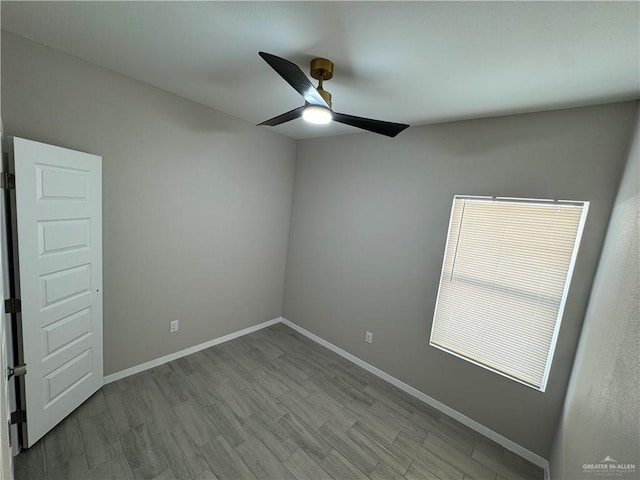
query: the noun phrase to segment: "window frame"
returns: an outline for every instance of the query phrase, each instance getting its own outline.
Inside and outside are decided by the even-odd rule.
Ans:
[[[585,201],[541,199],[531,198],[487,196],[465,195],[454,195],[452,200],[444,252],[442,259],[442,265],[433,317],[432,318],[429,342],[430,346],[516,382],[543,393],[545,393],[555,353],[556,346],[572,278],[583,233],[590,202]],[[490,366],[474,360],[440,345],[433,343],[433,333],[437,315],[442,283],[445,273],[445,268],[449,247],[452,223],[456,201],[465,199],[499,202],[568,205],[581,206],[582,210],[576,233],[575,239],[556,319],[541,384],[540,386],[524,381]]]

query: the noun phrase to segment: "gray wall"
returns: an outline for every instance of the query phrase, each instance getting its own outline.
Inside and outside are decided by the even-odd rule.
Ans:
[[[548,459],[595,270],[638,105],[628,103],[411,128],[394,139],[365,134],[299,141],[283,312],[292,321],[540,455]],[[588,200],[591,204],[546,393],[542,393],[492,373],[427,345],[429,339],[453,194],[487,195]],[[372,345],[364,343],[365,329],[375,333]]]
[[[109,374],[282,315],[281,310],[295,155],[294,141],[91,64],[4,32],[2,38],[2,114],[6,135],[13,135],[93,153],[103,157],[104,317],[105,374]],[[180,332],[169,335],[169,320],[180,319]]]
[[[551,458],[551,474],[554,479],[572,479],[597,478],[596,474],[585,474],[582,464],[599,462],[609,455],[620,463],[635,464],[636,472],[621,478],[640,478],[640,472],[640,309],[640,235],[639,231],[640,201],[640,129],[638,124],[625,172],[615,204],[592,291],[561,419]]]

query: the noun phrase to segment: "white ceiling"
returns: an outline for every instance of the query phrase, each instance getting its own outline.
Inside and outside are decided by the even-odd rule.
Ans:
[[[261,50],[292,60],[307,74],[309,61],[317,55],[335,61],[335,77],[324,85],[333,95],[333,108],[339,112],[414,125],[636,99],[640,97],[640,35],[638,2],[10,2],[2,1],[2,28],[256,124],[303,104],[302,98],[256,54]],[[274,128],[295,139],[360,131],[343,125],[311,126],[299,119]]]

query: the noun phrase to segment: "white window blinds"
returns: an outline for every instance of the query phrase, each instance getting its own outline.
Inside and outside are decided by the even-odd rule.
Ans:
[[[589,202],[562,202],[455,196],[453,204],[448,237],[431,335],[430,344],[472,362],[538,389],[544,391],[571,274]]]

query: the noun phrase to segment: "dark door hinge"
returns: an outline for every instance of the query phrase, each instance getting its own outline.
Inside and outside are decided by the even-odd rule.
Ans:
[[[6,299],[4,304],[5,312],[6,313],[20,313],[21,311],[21,299],[11,298],[10,299]]]
[[[23,376],[26,375],[27,371],[27,365],[25,364],[20,364],[22,365],[17,365],[13,367],[9,367],[7,370],[9,379],[13,377]]]
[[[12,424],[21,423],[25,423],[27,419],[25,410],[17,410],[10,413],[10,423]]]
[[[6,172],[2,172],[1,176],[0,177],[0,187],[3,189],[7,190],[11,190],[15,189],[15,175],[12,173]]]

